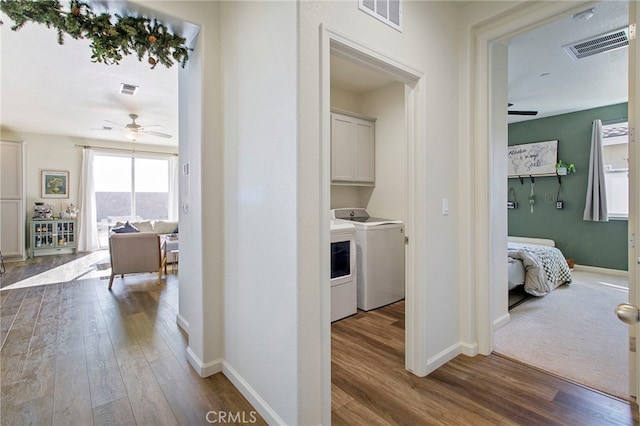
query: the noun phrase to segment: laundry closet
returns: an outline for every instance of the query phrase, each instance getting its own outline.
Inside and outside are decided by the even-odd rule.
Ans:
[[[374,309],[388,303],[404,298],[404,224],[406,220],[407,190],[407,145],[405,103],[405,85],[387,77],[338,57],[331,56],[331,200],[332,218],[336,218],[335,211],[341,219],[332,221],[332,322],[356,313],[355,300],[359,309],[366,310]],[[345,251],[353,238],[357,243],[356,251],[358,259],[355,281],[358,291],[342,280],[339,286],[334,284],[338,273],[333,266],[340,266],[344,272],[348,257]],[[386,229],[384,239],[368,250],[363,248],[366,241],[373,241],[375,235],[382,234],[371,232],[377,227],[396,228],[392,231]],[[380,222],[364,224],[365,218],[350,218],[354,226],[349,230],[349,214],[353,212],[352,216],[366,215]],[[362,255],[367,253],[376,253],[377,258],[369,259],[369,265],[377,265],[377,270],[365,269],[367,262]],[[374,291],[365,291],[367,283],[377,286]],[[387,276],[379,284],[370,277]],[[343,245],[338,252],[338,242]]]

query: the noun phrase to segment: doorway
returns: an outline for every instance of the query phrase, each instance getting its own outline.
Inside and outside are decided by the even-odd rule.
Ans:
[[[568,5],[553,4],[541,8],[531,7],[529,13],[525,13],[514,19],[501,21],[497,26],[495,22],[478,30],[475,49],[479,53],[478,60],[475,65],[482,75],[483,70],[491,74],[496,64],[491,58],[491,48],[497,41],[505,40],[533,26],[551,22],[559,18],[569,16],[597,3],[591,3],[572,8]],[[497,94],[503,89],[485,88],[475,89],[475,99],[478,116],[479,130],[476,142],[480,141],[480,151],[487,153],[488,162],[481,165],[480,170],[504,160],[501,156],[502,152],[496,144],[496,131],[499,135],[501,126],[494,126],[500,116],[504,116],[503,126],[506,132],[506,98]],[[496,192],[491,183],[495,183],[503,190],[499,181],[507,177],[493,175],[487,179],[476,173],[476,177],[484,181],[480,186],[484,187],[480,196],[492,200],[486,212],[488,216],[477,218],[476,226],[487,227],[493,231],[483,235],[483,231],[479,230],[480,244],[492,247],[486,261],[504,258],[506,254],[503,244],[506,239],[506,234],[498,233],[495,229],[506,229],[505,225],[501,224],[494,216],[501,217],[507,198],[507,191]],[[490,353],[493,348],[493,334],[495,311],[500,308],[496,303],[497,296],[506,290],[506,276],[495,266],[488,271],[480,270],[482,278],[479,288],[480,292],[486,291],[489,296],[489,308],[478,305],[479,343],[481,353]],[[629,256],[630,282],[630,300],[634,300],[634,286],[638,285],[634,278],[632,256]],[[629,233],[633,233],[633,224],[638,212],[630,211]],[[485,113],[480,107],[486,100],[491,106],[490,111]],[[630,89],[629,104],[631,110],[634,100],[634,92]],[[630,169],[630,182],[635,174],[631,162]],[[632,392],[634,388],[634,377],[632,373]],[[487,131],[487,137],[483,136],[482,129]],[[629,117],[633,116],[630,110]],[[493,199],[498,200],[494,204]]]
[[[334,99],[332,99],[331,79],[335,86],[339,85],[336,81],[340,76],[331,73],[331,63],[333,58],[334,66],[338,62],[347,69],[371,73],[371,79],[377,79],[378,86],[373,92],[379,92],[366,101],[369,109],[375,103],[379,104],[375,109],[388,116],[393,128],[397,128],[402,122],[403,130],[402,143],[395,148],[400,148],[400,159],[396,156],[396,161],[402,162],[401,169],[405,171],[399,176],[390,172],[387,178],[401,184],[406,194],[401,204],[401,210],[388,213],[394,215],[400,214],[405,223],[406,234],[410,235],[416,225],[414,208],[411,195],[416,189],[413,183],[415,170],[413,164],[409,159],[413,158],[412,152],[415,148],[415,140],[421,135],[414,118],[421,112],[423,95],[419,90],[421,73],[384,55],[374,51],[325,27],[323,31],[322,65],[324,70],[322,74],[323,84],[322,100],[324,168],[325,172],[325,205],[331,209],[333,202],[345,202],[354,197],[364,204],[376,203],[381,196],[370,189],[359,191],[340,189],[332,191],[330,183],[330,110],[337,97],[342,96],[341,107],[358,106],[357,97],[343,93],[344,89],[333,90]],[[418,364],[422,358],[416,336],[417,330],[422,328],[414,316],[416,299],[413,282],[414,256],[414,247],[407,245],[405,254],[405,301],[406,307],[405,368],[418,374],[422,371]],[[331,334],[328,322],[324,347],[327,360],[331,358],[330,342]],[[326,313],[325,318],[329,319],[330,302],[329,287],[323,292],[324,298],[323,309]],[[385,112],[384,96],[393,93],[394,106]],[[329,266],[328,255],[323,264]],[[325,381],[331,379],[329,369]],[[375,111],[363,111],[370,114]]]

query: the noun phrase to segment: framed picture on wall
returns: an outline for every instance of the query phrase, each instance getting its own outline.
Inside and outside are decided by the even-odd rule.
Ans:
[[[69,171],[54,171],[42,170],[41,191],[41,198],[69,198]]]

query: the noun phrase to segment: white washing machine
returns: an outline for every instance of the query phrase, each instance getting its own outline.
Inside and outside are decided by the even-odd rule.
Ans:
[[[337,221],[331,220],[330,226],[331,232],[331,322],[335,321],[357,313],[357,292],[356,279],[357,275],[356,258],[355,226],[347,222]]]
[[[361,208],[332,209],[332,217],[338,222],[342,221],[352,224],[355,228],[357,275],[357,308],[366,311],[378,308],[404,299],[405,295],[405,243],[404,224],[401,220],[386,219],[371,217],[365,209]]]

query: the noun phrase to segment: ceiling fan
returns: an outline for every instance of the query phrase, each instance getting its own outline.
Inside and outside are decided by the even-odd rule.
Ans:
[[[530,116],[534,116],[538,114],[538,111],[533,111],[527,110],[523,111],[513,110],[509,110],[508,113],[508,115],[517,115]],[[514,105],[512,103],[508,103],[508,107],[510,107]]]
[[[153,125],[145,126],[139,125],[136,121],[139,117],[138,115],[133,113],[128,115],[131,118],[132,122],[125,125],[108,120],[104,120],[107,122],[118,126],[125,130],[125,137],[134,141],[141,139],[145,135],[147,135],[165,138],[171,138],[172,135],[165,133],[149,130],[147,129],[150,127],[162,127],[159,125]],[[114,129],[112,128],[114,127],[104,126],[99,130],[105,130],[109,131]]]

